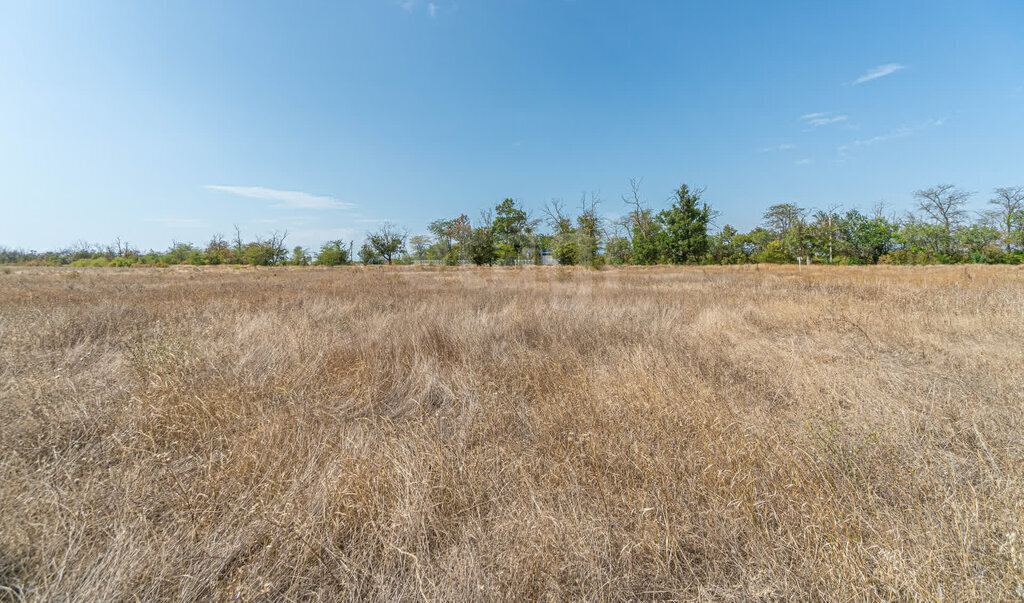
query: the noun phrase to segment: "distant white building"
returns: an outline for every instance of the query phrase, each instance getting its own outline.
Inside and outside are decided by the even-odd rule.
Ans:
[[[540,264],[549,266],[558,265],[559,263],[553,256],[550,251],[544,250],[541,253],[541,259]]]

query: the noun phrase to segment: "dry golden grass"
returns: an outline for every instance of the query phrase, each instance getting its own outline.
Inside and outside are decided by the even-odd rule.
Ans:
[[[522,269],[323,269],[11,270],[0,278],[0,598],[73,600],[524,599],[776,599],[1003,600],[1024,598],[1024,270],[1013,267],[744,268]]]

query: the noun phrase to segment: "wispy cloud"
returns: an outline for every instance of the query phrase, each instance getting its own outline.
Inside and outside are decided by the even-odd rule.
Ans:
[[[853,148],[868,146],[881,142],[896,139],[908,137],[923,130],[941,126],[945,123],[946,118],[938,118],[911,125],[902,125],[895,129],[880,135],[869,138],[856,140],[849,144],[838,147],[837,150],[842,153]]]
[[[835,115],[831,113],[810,113],[801,116],[797,119],[815,127],[818,127],[844,121],[848,119],[848,115]]]
[[[431,18],[436,18],[439,8],[437,4],[431,2],[427,6],[429,14]]]
[[[758,152],[763,153],[775,152],[789,150],[794,149],[796,145],[788,143],[778,145],[769,147],[765,147],[758,149]]]
[[[206,226],[201,220],[192,218],[147,218],[142,221],[162,224],[171,228],[196,228]]]
[[[331,197],[316,195],[299,191],[288,191],[271,189],[259,186],[240,186],[206,185],[205,188],[229,193],[240,196],[272,202],[271,207],[280,208],[305,209],[351,209],[357,206],[353,204],[339,201]]]
[[[803,158],[796,160],[794,163],[795,165],[800,166],[807,165],[813,163],[813,159],[809,158]]]
[[[853,85],[857,85],[883,77],[887,76],[898,71],[905,69],[907,66],[897,63],[891,63],[887,64],[881,65],[872,68],[851,83]]]
[[[412,12],[416,4],[416,0],[406,0],[399,3],[400,7],[407,12]]]

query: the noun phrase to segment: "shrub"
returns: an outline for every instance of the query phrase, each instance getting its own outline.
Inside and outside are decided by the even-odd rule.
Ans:
[[[345,245],[345,241],[329,241],[322,246],[318,254],[316,254],[316,264],[323,266],[339,266],[347,263],[352,259],[348,257],[348,249]]]
[[[792,258],[784,251],[782,242],[777,240],[773,240],[766,245],[763,251],[754,256],[753,260],[757,263],[774,263],[778,264],[795,262],[794,258]]]

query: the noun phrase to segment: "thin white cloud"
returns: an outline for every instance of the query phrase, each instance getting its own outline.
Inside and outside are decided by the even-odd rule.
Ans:
[[[864,74],[852,82],[852,85],[857,85],[883,77],[887,76],[898,71],[906,68],[906,66],[898,63],[890,63],[871,68]]]
[[[848,119],[848,115],[834,115],[830,113],[810,113],[799,117],[798,119],[814,127],[818,127],[844,121]]]
[[[819,118],[811,120],[808,123],[813,126],[822,126],[847,120],[849,116],[843,115],[837,115],[839,116],[825,117]]]
[[[431,18],[436,18],[439,8],[437,4],[431,2],[427,6],[429,14]]]
[[[765,147],[758,149],[758,152],[765,153],[782,151],[794,149],[796,145],[788,143],[782,144],[770,147]]]
[[[902,125],[895,129],[880,135],[865,139],[856,140],[849,144],[838,147],[837,150],[841,153],[856,147],[860,147],[869,146],[880,142],[907,137],[923,130],[941,126],[945,123],[946,118],[938,118],[912,125]]]
[[[240,186],[206,185],[205,188],[229,193],[240,196],[273,202],[271,207],[297,209],[351,209],[357,206],[353,204],[339,201],[331,197],[316,195],[299,191],[288,191],[271,189],[259,186]]]
[[[813,159],[809,158],[802,158],[794,162],[795,165],[800,166],[807,165],[813,163]]]
[[[416,4],[416,0],[407,0],[400,3],[401,8],[407,12],[412,12]]]
[[[192,218],[147,218],[142,221],[162,224],[171,228],[196,228],[206,226],[201,220]]]

